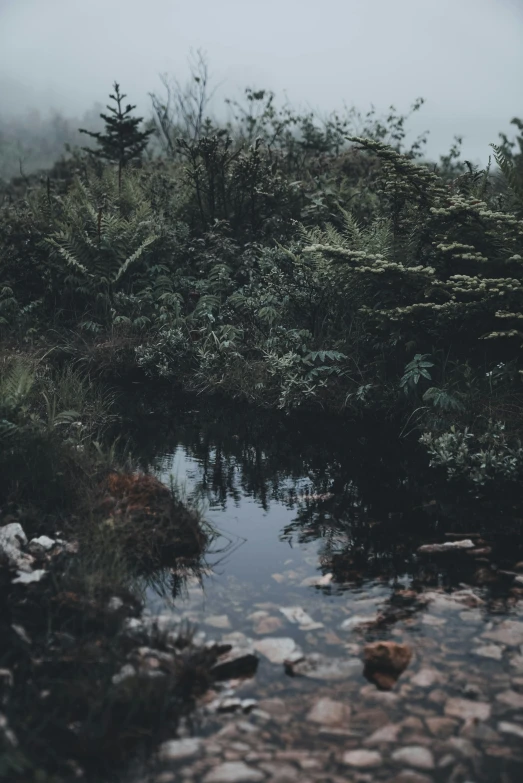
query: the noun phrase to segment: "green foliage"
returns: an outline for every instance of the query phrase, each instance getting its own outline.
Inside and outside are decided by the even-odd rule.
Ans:
[[[101,132],[80,129],[80,133],[86,134],[97,142],[98,149],[84,148],[91,156],[110,162],[118,163],[119,173],[129,162],[139,160],[147,146],[149,138],[153,134],[153,129],[142,130],[138,129],[143,120],[143,117],[132,117],[132,111],[137,107],[128,103],[124,108],[121,104],[127,95],[121,94],[119,85],[116,81],[113,86],[114,92],[109,96],[115,105],[107,105],[110,114],[99,114],[105,123],[105,130]]]

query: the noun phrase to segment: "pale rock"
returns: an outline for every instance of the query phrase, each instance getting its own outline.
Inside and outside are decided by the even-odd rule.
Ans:
[[[510,646],[517,646],[523,644],[523,622],[511,620],[504,620],[493,629],[482,634],[482,638]]]
[[[498,724],[498,731],[504,734],[508,734],[523,739],[523,725],[500,721]]]
[[[447,620],[443,618],[431,615],[427,613],[427,614],[422,615],[421,620],[423,624],[435,627],[442,626],[446,624]]]
[[[126,680],[137,676],[137,672],[134,666],[130,664],[125,664],[117,674],[112,677],[112,682],[114,685],[118,685]]]
[[[364,741],[364,745],[371,747],[379,745],[383,743],[396,743],[398,740],[399,734],[402,728],[401,724],[393,724],[391,723],[378,729],[366,739]]]
[[[56,544],[56,541],[47,536],[43,535],[39,537],[32,539],[29,543],[28,548],[31,553],[36,554],[41,554],[51,550]]]
[[[507,690],[496,695],[496,700],[501,703],[513,709],[523,709],[523,695],[513,690]]]
[[[445,715],[457,717],[467,721],[473,719],[486,720],[490,717],[491,711],[491,705],[485,702],[479,702],[461,698],[449,698],[445,705]]]
[[[272,663],[277,664],[281,664],[293,653],[298,649],[296,643],[291,637],[272,637],[261,640],[254,641],[254,646],[255,650],[265,656]]]
[[[342,622],[340,626],[339,626],[341,630],[352,630],[360,628],[374,624],[378,618],[378,614],[376,613],[370,615],[354,615],[348,618]]]
[[[281,574],[275,573],[271,575],[272,579],[274,579],[279,584],[284,582],[286,577]]]
[[[342,761],[344,764],[361,769],[368,769],[377,767],[382,764],[382,757],[380,753],[376,751],[366,750],[361,749],[348,751],[343,754]]]
[[[413,745],[401,748],[392,753],[391,757],[393,761],[420,769],[434,769],[435,765],[434,758],[430,750],[425,747],[418,745]]]
[[[29,572],[18,570],[16,578],[12,579],[12,584],[28,584],[40,582],[47,572],[42,569],[39,569]]]
[[[474,549],[475,545],[472,540],[466,538],[465,540],[448,542],[441,544],[431,544],[420,546],[417,551],[421,554],[439,554],[464,550],[470,549]]]
[[[256,621],[254,626],[254,630],[256,634],[261,635],[272,634],[279,630],[283,627],[283,622],[277,617],[269,616],[265,616]]]
[[[226,762],[215,767],[208,772],[203,779],[203,783],[258,783],[265,779],[265,774],[259,770],[253,768],[240,761]]]
[[[361,673],[361,663],[359,659],[355,658],[332,658],[314,653],[306,656],[301,655],[297,660],[292,660],[288,658],[284,662],[287,673],[294,675],[309,677],[313,679],[328,680],[340,680]]]
[[[32,557],[22,552],[21,548],[27,544],[27,538],[20,523],[11,523],[0,528],[0,563],[5,562],[9,567],[18,569],[20,571],[30,571],[33,561]]]
[[[489,658],[496,660],[501,660],[503,651],[501,647],[494,644],[482,646],[476,649],[472,650],[472,653],[479,656]]]
[[[433,668],[426,667],[419,670],[410,680],[411,684],[415,685],[422,688],[431,688],[434,684],[444,682],[444,678],[441,672]]]
[[[324,624],[315,622],[311,616],[300,607],[281,607],[280,611],[290,623],[298,624],[302,630],[312,630],[316,628],[322,628]]]
[[[107,610],[111,612],[116,612],[120,610],[124,606],[124,602],[121,598],[117,596],[112,596],[107,604]]]
[[[456,728],[456,721],[450,718],[440,717],[428,717],[425,721],[432,735],[438,738],[446,738],[452,735]]]
[[[327,698],[320,698],[314,705],[307,715],[307,721],[329,726],[343,724],[347,722],[350,715],[350,709],[349,705]]]
[[[165,741],[158,747],[158,759],[163,762],[176,761],[181,761],[196,757],[200,752],[202,748],[202,740],[197,738],[185,738]]]

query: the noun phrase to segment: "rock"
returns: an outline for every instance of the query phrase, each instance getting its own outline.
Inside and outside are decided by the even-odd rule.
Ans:
[[[446,619],[428,614],[421,615],[421,621],[423,624],[435,627],[442,626],[446,624]]]
[[[523,725],[506,722],[498,722],[498,731],[503,734],[508,734],[523,739]]]
[[[205,625],[207,625],[219,629],[228,629],[231,627],[229,619],[227,615],[208,616],[204,621]]]
[[[382,764],[382,757],[380,753],[376,751],[366,750],[361,749],[348,751],[343,754],[342,763],[352,767],[363,769],[375,768]]]
[[[185,738],[183,739],[169,740],[162,743],[158,749],[158,758],[161,762],[178,761],[185,760],[196,757],[200,752],[202,748],[202,740],[197,738]]]
[[[112,682],[114,685],[118,685],[126,680],[137,676],[137,672],[134,666],[130,664],[125,664],[117,674],[112,677]]]
[[[496,660],[501,660],[503,651],[502,648],[497,645],[491,644],[493,645],[486,645],[478,648],[472,651],[473,654],[483,657],[490,658]]]
[[[466,540],[447,542],[440,544],[430,544],[419,547],[417,551],[420,554],[439,554],[465,550],[470,549],[474,549],[476,546],[471,539],[464,539]]]
[[[418,687],[427,688],[431,688],[434,684],[444,682],[444,678],[441,672],[432,668],[423,668],[411,678],[410,683]]]
[[[203,779],[203,783],[258,783],[265,779],[265,774],[259,770],[254,769],[248,766],[244,762],[238,761],[232,761],[223,763],[209,771]]]
[[[281,574],[275,573],[271,575],[274,580],[279,584],[284,582],[285,581],[285,577]]]
[[[431,752],[428,748],[418,745],[413,745],[401,748],[392,753],[391,757],[393,761],[420,769],[434,769],[435,765],[434,758]]]
[[[40,537],[32,539],[29,543],[28,548],[31,553],[37,555],[42,554],[52,549],[57,543],[56,541],[44,535],[40,536]]]
[[[433,778],[418,773],[412,770],[402,770],[392,779],[387,783],[433,783]]]
[[[25,584],[36,583],[40,581],[45,576],[47,572],[43,569],[40,569],[29,572],[18,570],[16,578],[12,579],[12,584]]]
[[[257,669],[259,660],[252,647],[246,646],[234,647],[220,655],[217,661],[211,668],[211,674],[217,680],[224,680],[239,677],[246,677],[253,676]]]
[[[291,622],[295,624],[299,624],[301,630],[310,630],[322,628],[324,627],[322,623],[317,622],[300,607],[281,607],[280,612]]]
[[[496,695],[496,701],[497,701],[513,709],[523,709],[523,695],[513,690],[507,690]]]
[[[352,630],[363,627],[372,625],[376,622],[379,616],[377,613],[370,615],[354,615],[348,618],[341,623],[340,628],[342,630]]]
[[[351,711],[349,705],[327,698],[320,698],[314,705],[305,718],[311,722],[329,726],[345,724],[349,719]]]
[[[457,724],[453,719],[442,717],[428,717],[425,721],[432,735],[440,739],[444,739],[454,734]]]
[[[291,637],[272,637],[255,641],[254,646],[255,650],[265,656],[272,663],[277,664],[281,664],[293,653],[298,649],[296,643]]]
[[[0,528],[0,563],[5,563],[9,568],[14,568],[20,571],[30,571],[33,561],[32,557],[22,552],[21,548],[27,544],[27,538],[20,523],[12,523]]]
[[[368,644],[364,649],[364,676],[381,690],[390,690],[394,685],[401,674],[408,666],[412,657],[412,650],[408,645],[385,641]]]
[[[279,630],[283,627],[283,622],[277,617],[270,616],[266,616],[259,619],[254,626],[254,630],[256,634],[261,635],[272,634]]]
[[[478,720],[488,720],[491,713],[491,705],[485,702],[479,702],[461,698],[449,698],[445,705],[445,715],[457,717],[467,721],[475,719]]]
[[[120,610],[124,606],[124,602],[120,597],[116,596],[112,596],[109,600],[107,604],[107,610],[110,612],[116,612]]]
[[[401,724],[393,724],[391,723],[376,730],[371,736],[364,740],[364,744],[371,747],[385,743],[396,743],[400,732],[402,728]]]
[[[517,646],[523,644],[523,622],[511,620],[504,620],[493,629],[482,634],[482,638],[510,646]]]
[[[313,679],[328,680],[340,680],[360,673],[361,669],[361,662],[356,658],[332,658],[318,654],[311,654],[306,657],[302,655],[296,660],[286,659],[284,663],[286,672],[291,675],[296,676],[305,676]]]

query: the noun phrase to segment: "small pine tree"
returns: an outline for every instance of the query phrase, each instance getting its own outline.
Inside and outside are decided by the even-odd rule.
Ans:
[[[79,129],[81,133],[85,133],[95,139],[100,149],[82,148],[89,153],[98,158],[118,164],[119,178],[121,184],[121,170],[132,160],[138,160],[148,144],[149,137],[155,130],[138,130],[144,117],[132,117],[131,113],[137,106],[129,104],[123,109],[122,104],[127,95],[120,93],[120,85],[116,81],[114,85],[114,94],[110,94],[109,98],[115,102],[116,106],[106,105],[111,114],[99,114],[105,122],[105,132],[91,132],[85,129]]]

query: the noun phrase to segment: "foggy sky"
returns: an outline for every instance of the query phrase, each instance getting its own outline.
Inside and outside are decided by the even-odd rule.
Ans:
[[[204,49],[215,83],[222,83],[217,96],[238,98],[244,86],[271,89],[295,105],[327,111],[353,105],[365,112],[373,104],[384,111],[391,103],[404,112],[419,95],[426,99],[426,104],[408,125],[416,133],[430,128],[428,151],[432,156],[448,150],[454,134],[463,135],[465,157],[485,163],[500,130],[514,135],[509,123],[513,116],[523,116],[523,0],[256,0],[0,0],[0,112],[57,109],[79,116],[96,102],[105,102],[115,78],[142,113],[149,114],[148,92],[162,90],[158,74],[169,73],[184,81],[188,74],[187,58],[191,50]]]

